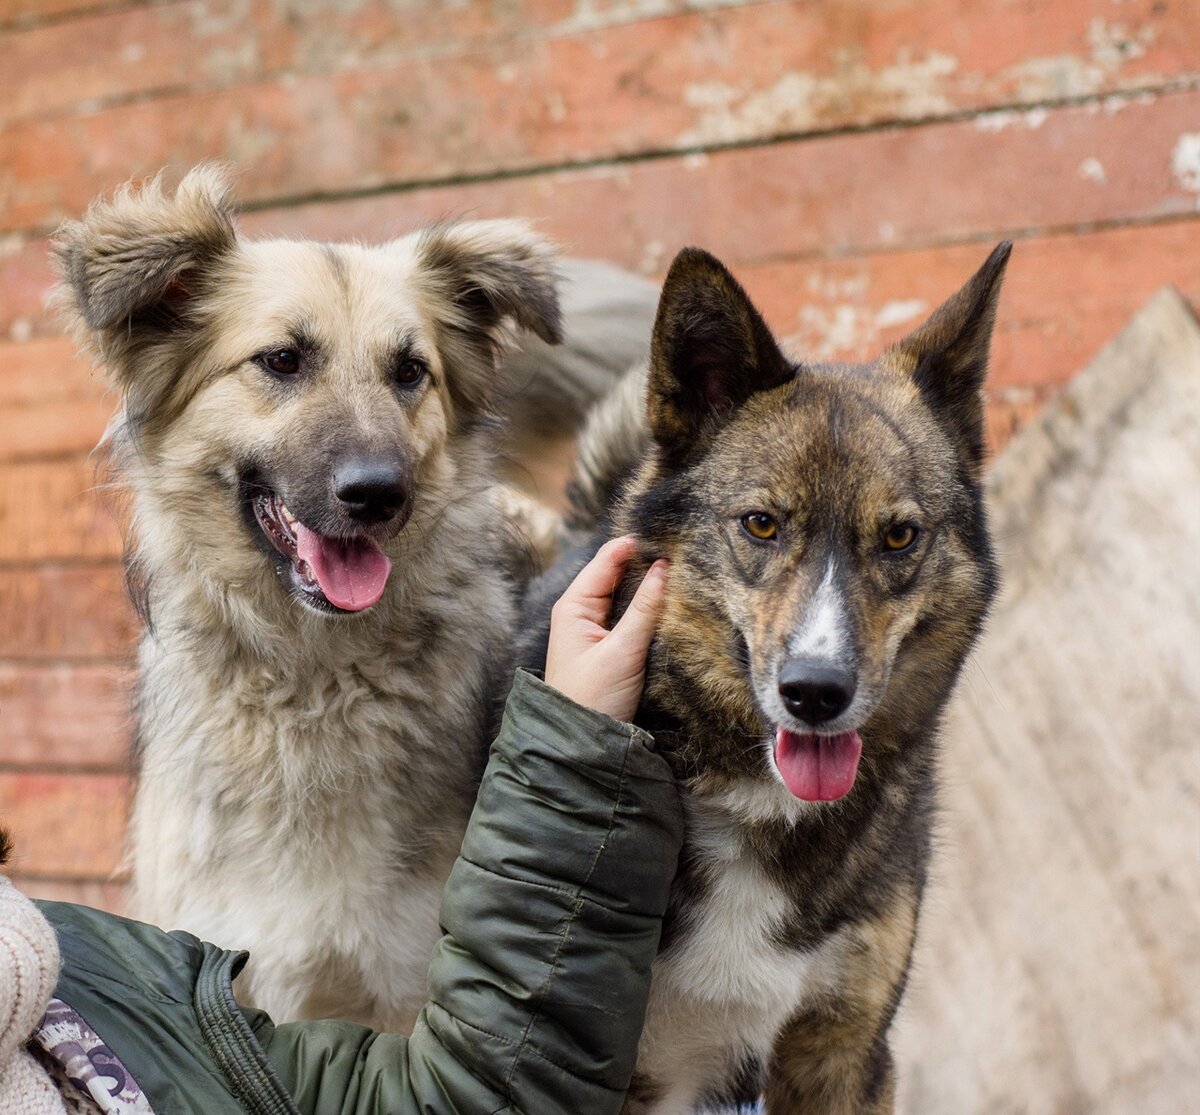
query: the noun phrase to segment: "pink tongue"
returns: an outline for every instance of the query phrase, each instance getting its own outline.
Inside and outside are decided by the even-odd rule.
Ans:
[[[325,537],[296,522],[297,556],[308,565],[330,603],[346,611],[360,611],[375,605],[383,594],[392,564],[374,541],[366,538],[346,541]]]
[[[844,797],[853,787],[862,750],[862,740],[856,731],[830,736],[822,736],[811,733],[795,733],[780,727],[777,732],[775,755],[776,765],[788,789],[798,798],[808,801],[831,801]]]

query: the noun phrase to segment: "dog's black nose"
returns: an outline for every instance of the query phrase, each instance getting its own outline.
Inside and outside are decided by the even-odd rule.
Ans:
[[[375,458],[355,457],[337,466],[333,476],[334,492],[351,518],[366,523],[380,523],[394,518],[409,500],[407,470],[393,461]]]
[[[834,719],[848,708],[853,699],[856,687],[856,678],[852,672],[840,667],[803,658],[791,658],[784,661],[779,672],[778,690],[789,712],[809,724],[815,726]]]

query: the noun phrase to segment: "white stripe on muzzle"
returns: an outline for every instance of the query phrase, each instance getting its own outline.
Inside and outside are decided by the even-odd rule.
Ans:
[[[840,662],[848,656],[852,644],[845,601],[841,592],[835,583],[835,565],[832,557],[827,565],[822,579],[804,614],[802,621],[789,638],[787,644],[787,657],[809,659],[820,662]]]

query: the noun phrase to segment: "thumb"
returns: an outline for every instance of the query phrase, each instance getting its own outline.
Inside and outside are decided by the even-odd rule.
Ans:
[[[653,564],[643,579],[623,616],[613,628],[608,641],[617,643],[623,652],[643,663],[654,635],[663,608],[669,563],[663,558]]]

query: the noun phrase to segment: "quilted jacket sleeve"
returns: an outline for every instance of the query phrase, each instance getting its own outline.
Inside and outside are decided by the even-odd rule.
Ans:
[[[458,861],[445,890],[442,911],[443,937],[430,969],[430,1000],[409,1040],[339,1023],[296,1023],[258,1033],[273,1064],[302,1111],[314,1115],[476,1115],[501,1112],[525,1115],[601,1115],[618,1111],[633,1069],[662,918],[682,839],[682,812],[674,779],[643,731],[578,706],[529,674],[518,673]]]

